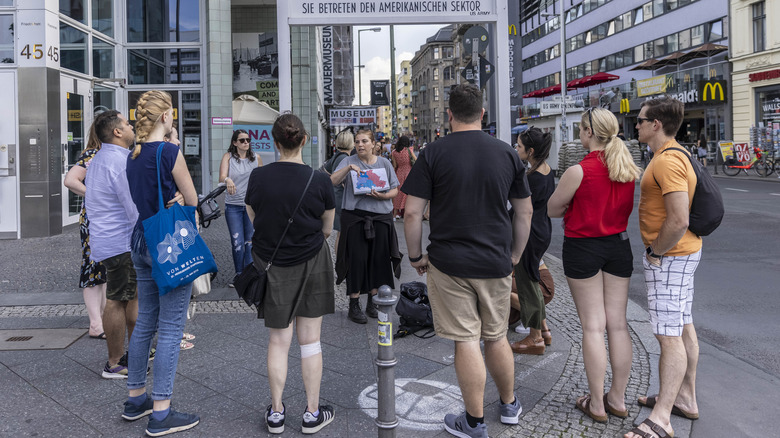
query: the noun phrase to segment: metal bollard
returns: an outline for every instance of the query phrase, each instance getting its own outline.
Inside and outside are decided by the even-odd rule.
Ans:
[[[375,362],[378,368],[377,398],[378,402],[378,415],[375,421],[377,425],[379,438],[392,438],[396,436],[395,429],[399,424],[395,409],[395,396],[394,367],[397,363],[392,346],[393,332],[390,317],[392,306],[397,302],[398,297],[393,295],[390,286],[384,285],[379,288],[377,296],[373,298],[373,302],[378,306],[378,353]]]

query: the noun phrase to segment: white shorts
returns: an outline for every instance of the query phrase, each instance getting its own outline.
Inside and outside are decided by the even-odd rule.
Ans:
[[[642,256],[646,288],[648,296],[648,309],[654,334],[658,335],[678,337],[682,335],[683,325],[693,323],[691,310],[694,291],[694,273],[699,263],[701,256],[701,249],[695,253],[683,256],[665,256],[661,258],[661,266],[655,266],[649,263],[646,257]]]

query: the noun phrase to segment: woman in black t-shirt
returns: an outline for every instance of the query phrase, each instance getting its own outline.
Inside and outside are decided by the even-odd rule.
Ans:
[[[280,433],[284,431],[285,408],[282,401],[294,320],[301,353],[302,376],[307,398],[307,405],[303,418],[302,433],[314,433],[332,421],[334,417],[333,407],[319,404],[319,391],[322,373],[322,359],[320,343],[322,316],[335,311],[333,266],[328,245],[325,239],[332,231],[335,208],[333,191],[328,175],[315,171],[303,163],[301,151],[308,137],[301,120],[291,113],[278,117],[272,128],[274,143],[281,157],[278,161],[253,170],[250,176],[245,199],[248,214],[254,225],[252,252],[255,265],[263,269],[271,258],[273,263],[267,273],[268,282],[263,305],[258,310],[258,317],[265,317],[265,326],[269,328],[269,339],[267,364],[271,401],[266,411],[266,423],[270,433]],[[293,220],[284,238],[280,240],[291,216]],[[306,187],[311,176],[311,183]]]

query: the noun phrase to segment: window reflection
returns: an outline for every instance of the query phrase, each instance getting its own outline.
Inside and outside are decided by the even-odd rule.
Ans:
[[[171,49],[169,50],[128,50],[129,84],[200,84],[200,51],[196,49]]]
[[[92,0],[92,28],[109,36],[114,36],[113,13],[113,0]]]
[[[61,58],[60,63],[61,67],[87,74],[87,50],[86,43],[87,39],[86,34],[60,21],[60,46]]]
[[[13,34],[14,22],[13,15],[0,15],[0,63],[14,63],[14,32]]]
[[[85,23],[86,17],[86,12],[84,9],[84,0],[59,0],[59,12],[62,14],[82,23]]]
[[[127,0],[128,42],[195,42],[199,41],[200,20],[199,13],[199,0]]]
[[[114,77],[114,46],[102,40],[93,37],[93,76],[101,78],[110,78]]]

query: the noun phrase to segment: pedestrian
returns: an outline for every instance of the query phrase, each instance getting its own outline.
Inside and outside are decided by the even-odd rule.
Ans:
[[[225,216],[230,236],[235,275],[229,282],[228,286],[232,288],[236,277],[241,274],[244,267],[252,263],[251,249],[252,245],[253,225],[248,216],[244,200],[249,176],[253,169],[262,166],[262,158],[252,150],[249,133],[242,129],[238,129],[233,132],[230,145],[221,160],[219,172],[219,182],[226,185],[225,206]]]
[[[633,270],[633,260],[627,232],[628,219],[633,208],[635,185],[640,173],[624,143],[617,138],[618,122],[611,111],[600,108],[591,108],[584,113],[579,124],[582,144],[589,152],[580,163],[566,170],[548,204],[548,212],[550,217],[564,217],[564,239],[562,255],[564,270],[581,323],[583,359],[590,393],[576,399],[576,407],[595,421],[607,423],[607,412],[620,417],[627,417],[624,400],[632,359],[632,346],[628,331],[626,314],[629,281]],[[604,391],[607,357],[604,341],[605,328],[608,336],[612,381],[611,389]]]
[[[336,285],[346,279],[347,285],[346,292],[349,297],[349,307],[348,318],[355,323],[364,324],[368,321],[366,317],[377,318],[377,309],[373,302],[373,297],[382,285],[394,286],[393,276],[400,277],[400,254],[392,215],[393,209],[392,199],[397,197],[399,182],[389,160],[372,154],[374,147],[373,133],[369,130],[358,130],[355,136],[355,149],[358,153],[343,160],[331,177],[332,185],[346,184],[342,203],[341,232],[337,249],[336,274]],[[368,194],[355,194],[353,188],[357,178],[379,169],[383,170],[388,180],[379,182],[386,187],[373,187]],[[359,297],[362,293],[367,295],[365,315],[360,306]]]
[[[707,164],[707,153],[708,155],[707,146],[707,140],[706,136],[703,131],[699,137],[696,154],[695,155],[704,167],[706,170]]]
[[[465,406],[465,413],[445,415],[444,425],[447,432],[460,437],[489,437],[483,409],[487,366],[496,385],[500,399],[500,421],[506,424],[518,424],[522,407],[514,392],[514,360],[507,338],[512,268],[519,262],[528,238],[533,208],[524,166],[511,146],[481,131],[481,121],[484,114],[482,92],[473,84],[460,84],[451,89],[447,114],[452,131],[448,136],[428,145],[420,154],[402,189],[407,195],[404,227],[411,265],[420,275],[426,273],[436,335],[455,341],[455,369]],[[431,208],[428,254],[422,252],[422,217],[428,200]],[[483,362],[479,340],[484,341],[485,358]],[[508,200],[514,211],[512,219],[507,208]]]
[[[515,354],[544,354],[546,345],[551,341],[550,329],[547,327],[544,298],[540,285],[540,275],[539,268],[541,259],[550,244],[552,228],[551,221],[547,213],[547,203],[555,188],[555,177],[546,161],[549,156],[552,142],[552,134],[542,132],[539,128],[531,127],[520,134],[515,147],[520,158],[528,163],[527,177],[533,208],[530,234],[519,264],[514,267],[515,281],[517,289],[517,307],[520,312],[520,320],[524,326],[530,329],[529,336],[510,345]]]
[[[342,161],[354,152],[354,136],[351,131],[345,129],[337,135],[335,144],[336,148],[336,155],[330,160],[330,164],[325,170],[332,174]],[[340,230],[341,206],[344,195],[344,183],[334,186],[335,214],[333,224],[333,228],[336,232],[336,245],[337,247],[340,236]]]
[[[189,206],[197,206],[197,194],[184,157],[179,147],[163,139],[172,132],[174,112],[170,93],[154,89],[141,95],[135,109],[137,142],[127,161],[127,175],[133,202],[138,210],[138,220],[133,222],[132,249],[132,261],[138,276],[139,309],[135,332],[129,346],[128,381],[129,398],[125,403],[122,417],[127,420],[137,420],[151,414],[146,430],[147,435],[160,436],[193,428],[199,423],[199,416],[176,411],[171,408],[171,400],[185,322],[191,294],[192,283],[183,285],[161,295],[152,276],[152,260],[144,236],[143,221],[158,212],[158,191],[162,191],[163,201],[169,206],[179,191],[183,198],[182,203]],[[146,394],[148,356],[155,333],[158,337],[152,392]],[[162,150],[158,170],[157,161],[158,148]]]
[[[89,241],[92,259],[103,264],[106,269],[106,304],[103,314],[103,327],[105,331],[108,351],[108,359],[102,372],[102,377],[108,379],[126,379],[128,375],[125,353],[125,334],[130,341],[134,332],[138,310],[136,275],[130,256],[130,243],[133,225],[139,215],[132,201],[125,172],[127,155],[134,141],[133,128],[120,112],[113,110],[99,114],[94,121],[94,129],[101,142],[100,150],[94,155],[86,172],[85,208],[89,213]]]
[[[391,162],[396,173],[400,185],[403,185],[417,157],[410,146],[409,139],[405,136],[401,136],[398,140],[391,154]],[[395,219],[403,218],[406,198],[406,194],[401,192],[393,200],[393,213]]]
[[[642,102],[637,124],[640,140],[647,143],[656,155],[646,170],[640,184],[639,218],[641,235],[646,249],[642,256],[650,322],[661,349],[659,361],[661,374],[659,394],[639,398],[639,404],[653,408],[648,418],[636,428],[626,434],[626,438],[648,436],[672,436],[671,413],[690,419],[697,419],[699,415],[695,387],[696,371],[699,353],[698,341],[692,318],[692,303],[694,292],[694,274],[701,258],[702,239],[688,229],[689,211],[696,185],[697,179],[688,157],[678,151],[661,152],[680,145],[673,138],[683,122],[684,104],[678,100],[667,97]]]
[[[271,262],[267,275],[268,282],[264,301],[258,312],[269,332],[267,364],[271,403],[266,410],[267,431],[274,434],[283,433],[286,411],[282,398],[287,375],[289,350],[293,334],[293,320],[300,350],[301,373],[306,394],[307,404],[303,417],[301,431],[305,434],[315,433],[333,421],[335,413],[332,406],[319,404],[323,362],[320,340],[322,317],[335,312],[333,268],[330,249],[325,239],[331,234],[335,207],[332,185],[324,173],[314,171],[302,161],[302,149],[309,137],[300,119],[292,114],[284,114],[275,121],[272,130],[275,146],[281,155],[278,161],[252,171],[248,184],[245,200],[247,211],[255,227],[252,250],[255,265],[264,267]]]
[[[79,217],[79,227],[82,250],[82,257],[80,271],[79,286],[83,291],[83,297],[89,320],[89,327],[88,334],[90,338],[106,340],[106,335],[103,326],[102,318],[106,302],[106,272],[103,264],[94,260],[91,255],[89,228],[89,220],[87,215],[85,202],[82,201],[82,206]],[[64,180],[64,185],[73,193],[84,198],[86,191],[85,179],[87,171],[93,157],[100,148],[100,141],[95,132],[94,122],[89,130],[88,139],[86,147],[75,164],[67,173]]]

